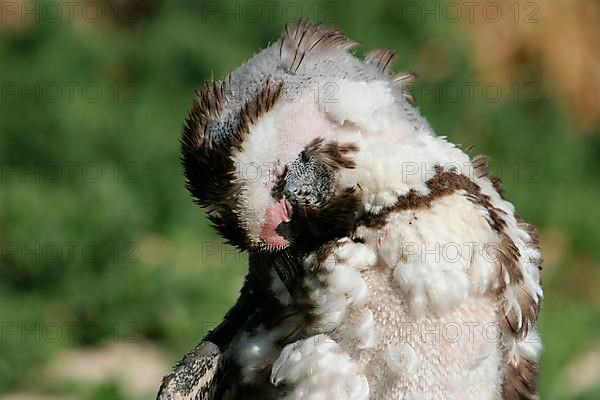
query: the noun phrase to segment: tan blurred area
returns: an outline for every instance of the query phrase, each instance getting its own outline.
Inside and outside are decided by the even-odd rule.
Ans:
[[[484,79],[499,82],[513,82],[529,74],[540,74],[544,82],[544,88],[569,113],[572,122],[582,128],[582,132],[589,132],[600,121],[600,3],[593,0],[539,0],[535,1],[521,0],[482,0],[478,9],[484,11],[472,13],[474,25],[465,17],[462,31],[472,49],[474,66]]]

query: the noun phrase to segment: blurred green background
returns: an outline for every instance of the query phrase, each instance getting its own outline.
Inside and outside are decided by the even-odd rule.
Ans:
[[[364,44],[361,50],[384,46],[399,50],[397,70],[413,70],[421,77],[413,89],[415,100],[439,134],[491,156],[491,170],[502,179],[521,216],[539,226],[545,258],[543,277],[546,295],[540,325],[545,347],[541,364],[541,394],[544,399],[600,399],[600,39],[600,6],[591,0],[469,2],[455,1],[254,1],[78,0],[69,2],[1,0],[0,5],[0,246],[0,400],[98,399],[141,399],[154,397],[162,375],[218,321],[234,301],[245,271],[246,258],[220,242],[184,189],[178,153],[180,130],[194,91],[212,71],[219,78],[278,37],[284,23],[302,17],[331,24]]]

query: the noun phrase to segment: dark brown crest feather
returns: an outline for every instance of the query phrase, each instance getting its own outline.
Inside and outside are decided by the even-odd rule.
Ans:
[[[538,248],[540,243],[539,235],[536,228],[531,224],[525,222],[523,218],[517,214],[515,214],[515,217],[519,226],[525,230],[529,235],[531,239],[533,245]]]
[[[196,203],[202,207],[210,207],[220,203],[224,199],[236,197],[237,187],[233,183],[232,175],[234,167],[229,155],[230,150],[226,142],[214,142],[208,131],[210,124],[218,120],[224,101],[224,93],[223,84],[210,79],[204,85],[203,89],[196,92],[196,97],[186,120],[181,139],[182,161],[187,188],[192,195]],[[235,219],[235,215],[226,211],[221,213],[209,213],[208,218],[216,229],[230,242],[239,245],[245,241],[241,228],[227,222]]]
[[[539,298],[533,298],[533,295],[526,290],[520,285],[512,285],[511,288],[516,299],[519,310],[510,309],[508,304],[503,304],[502,306],[505,316],[503,321],[504,327],[514,334],[520,341],[526,338],[530,330],[533,329],[536,323],[541,304]]]
[[[284,30],[284,34],[281,39],[279,51],[280,57],[291,71],[297,71],[305,57],[310,52],[319,49],[335,49],[344,51],[352,48],[358,45],[358,43],[349,39],[340,32],[332,28],[306,20],[302,20],[293,24],[287,24]]]
[[[487,156],[482,155],[478,155],[472,159],[472,164],[474,168],[475,176],[478,178],[483,178],[487,177],[491,182],[496,190],[502,198],[505,198],[505,192],[502,186],[502,183],[500,178],[493,175],[489,172],[488,165],[489,160]]]
[[[500,243],[496,251],[498,258],[498,262],[501,269],[501,277],[504,277],[504,271],[506,271],[510,279],[510,283],[519,283],[523,281],[523,276],[518,264],[520,255],[521,255],[519,250],[511,238],[504,232],[500,232]]]
[[[208,206],[212,200],[224,194],[221,191],[233,189],[229,187],[220,187],[220,185],[214,186],[210,183],[219,183],[226,178],[224,174],[222,156],[228,151],[224,146],[213,142],[208,130],[209,124],[217,120],[224,101],[222,83],[211,80],[206,81],[202,90],[196,91],[196,97],[188,114],[181,138],[182,160],[188,189],[201,207]],[[201,186],[206,186],[209,190],[200,190]]]
[[[244,138],[251,124],[255,123],[259,117],[271,109],[281,94],[282,84],[267,81],[256,96],[242,107],[237,124],[232,134],[220,137],[216,141],[210,134],[211,125],[219,123],[221,119],[221,111],[226,100],[227,84],[210,78],[205,83],[202,89],[197,92],[184,126],[181,141],[182,160],[186,182],[186,186],[197,204],[210,209],[207,216],[215,228],[231,243],[243,248],[248,245],[245,235],[232,206],[239,195],[240,188],[235,179],[235,168],[231,155],[233,148],[241,149]]]
[[[316,138],[309,143],[304,150],[304,154],[309,157],[319,157],[325,164],[334,169],[345,168],[354,168],[356,164],[348,155],[348,153],[356,152],[360,149],[355,144],[349,143],[342,144],[336,141],[325,142],[324,138]]]
[[[518,356],[517,360],[512,360],[508,363],[505,375],[503,389],[503,399],[508,400],[536,400],[539,398],[537,394],[537,389],[538,366],[537,362],[528,359],[522,356]]]
[[[196,97],[193,102],[192,107],[187,117],[182,139],[186,145],[196,148],[203,146],[209,146],[206,129],[209,122],[219,117],[219,112],[223,105],[223,91],[222,84],[213,80],[207,80],[204,84],[203,90],[196,90]]]
[[[389,74],[391,65],[396,57],[397,54],[395,50],[387,49],[374,49],[365,56],[364,63],[366,64],[375,66],[381,74]]]
[[[511,281],[511,288],[515,297],[518,309],[510,308],[510,304],[503,304],[503,311],[505,316],[504,321],[505,328],[514,334],[517,338],[522,339],[526,337],[531,329],[535,326],[541,306],[541,299],[537,294],[531,293],[523,288],[517,280],[515,285]],[[534,226],[527,223],[519,216],[515,215],[518,225],[529,234],[530,239],[527,245],[535,249],[539,249],[539,240]],[[534,261],[538,264],[538,268],[541,269],[541,258]]]
[[[318,151],[324,143],[325,139],[321,137],[318,137],[314,139],[305,147],[304,152],[306,156],[312,156],[316,155]]]
[[[482,178],[487,176],[488,174],[487,167],[488,161],[488,157],[484,155],[478,155],[473,158],[472,163],[474,169],[475,175],[478,178]]]
[[[411,72],[406,72],[396,75],[392,80],[392,84],[397,87],[401,88],[405,88],[410,85],[414,83],[417,79],[417,75],[415,73]]]

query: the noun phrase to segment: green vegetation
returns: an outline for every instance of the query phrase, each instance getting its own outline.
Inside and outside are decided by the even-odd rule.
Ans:
[[[438,132],[457,143],[478,145],[473,152],[491,155],[493,170],[503,179],[508,195],[524,218],[539,226],[547,261],[543,277],[546,295],[540,326],[545,348],[542,363],[541,391],[543,399],[600,398],[600,385],[583,385],[581,391],[573,390],[568,369],[590,353],[600,352],[600,150],[599,125],[579,124],[546,78],[535,57],[515,60],[517,72],[504,81],[492,81],[477,65],[470,42],[478,33],[472,25],[408,13],[395,1],[284,2],[267,13],[273,2],[215,1],[102,1],[94,3],[103,13],[100,18],[77,2],[71,16],[64,7],[57,19],[46,2],[28,2],[34,14],[13,13],[0,1],[0,76],[2,84],[0,107],[0,313],[0,395],[15,392],[51,393],[60,398],[126,399],[137,398],[115,381],[81,384],[52,378],[51,361],[68,350],[98,346],[108,343],[152,342],[167,355],[167,365],[176,361],[216,324],[234,300],[245,271],[246,258],[223,245],[185,191],[179,160],[179,134],[194,91],[212,71],[219,78],[277,37],[285,22],[296,15],[328,22],[364,44],[362,48],[387,47],[400,51],[396,69],[417,71],[421,79],[414,89],[416,102]],[[498,85],[503,90],[499,98],[492,92]],[[477,83],[472,98],[466,88]],[[481,91],[485,83],[492,84],[489,93]],[[439,2],[412,2],[433,7]]]

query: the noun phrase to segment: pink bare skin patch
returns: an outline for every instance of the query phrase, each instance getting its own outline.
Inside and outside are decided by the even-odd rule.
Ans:
[[[275,205],[267,209],[264,221],[261,226],[260,239],[272,249],[282,249],[288,246],[289,244],[288,240],[281,236],[275,229],[283,222],[289,222],[291,219],[292,210],[290,205],[285,198],[276,203]]]

